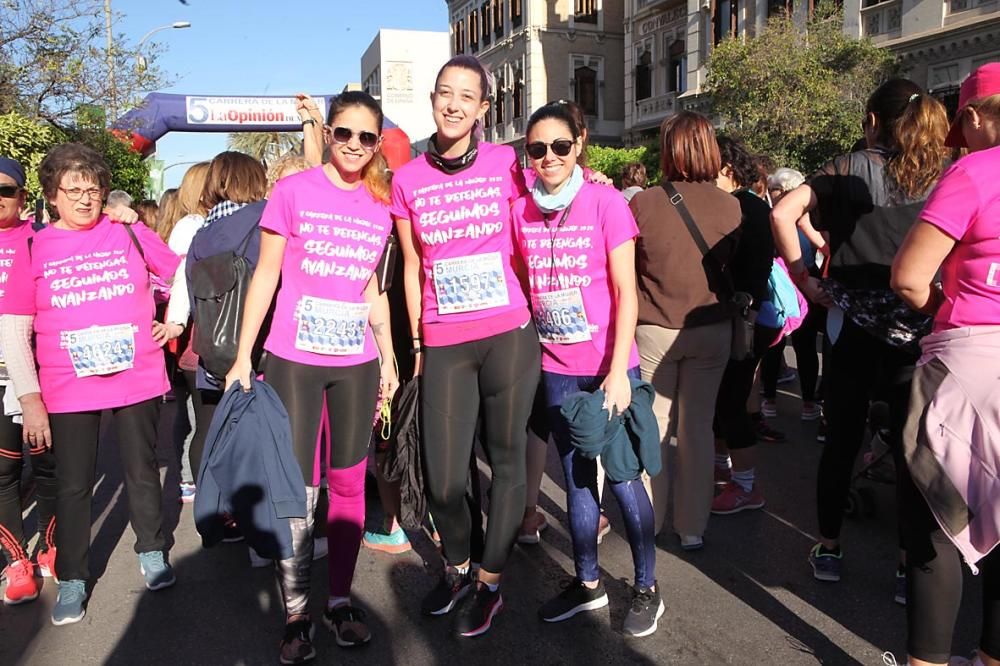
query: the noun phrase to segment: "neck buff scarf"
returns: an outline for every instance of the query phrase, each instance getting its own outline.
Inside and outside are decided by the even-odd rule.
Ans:
[[[541,178],[537,178],[531,191],[532,198],[537,207],[544,213],[550,213],[567,208],[585,183],[581,166],[576,165],[568,181],[556,194],[549,194],[543,184]]]
[[[462,156],[455,158],[450,158],[443,156],[436,145],[437,139],[437,135],[435,132],[430,138],[428,142],[428,150],[426,154],[433,165],[444,172],[449,175],[453,175],[466,169],[473,164],[478,153],[478,141],[474,133],[470,138],[470,144],[467,150]]]

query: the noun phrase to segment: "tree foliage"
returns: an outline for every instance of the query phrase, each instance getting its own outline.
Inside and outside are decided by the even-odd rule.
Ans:
[[[659,181],[659,150],[654,142],[653,144],[627,148],[622,148],[593,145],[589,146],[587,152],[587,166],[595,171],[601,172],[614,180],[617,186],[621,187],[621,174],[624,166],[633,162],[640,162],[645,165],[649,182],[653,183]]]
[[[41,118],[62,126],[71,124],[81,106],[95,105],[121,113],[137,104],[144,92],[162,87],[167,83],[163,74],[154,64],[158,49],[154,43],[145,45],[142,52],[149,64],[142,72],[136,67],[137,49],[121,34],[114,35],[111,52],[114,77],[109,76],[108,53],[106,47],[105,17],[101,0],[4,0],[0,5],[0,113],[16,111],[30,118]],[[117,23],[121,17],[117,15],[112,18]]]
[[[232,133],[228,135],[227,146],[232,150],[244,153],[262,162],[267,166],[271,164],[283,155],[289,152],[301,154],[303,149],[303,139],[301,133],[289,132],[249,132],[245,133]]]
[[[858,40],[844,35],[842,11],[831,2],[824,1],[819,4],[805,31],[795,24],[790,16],[773,17],[761,33],[753,37],[726,39],[714,49],[708,63],[706,91],[711,94],[713,109],[726,123],[726,132],[744,141],[750,149],[772,158],[777,165],[793,167],[808,173],[835,155],[847,151],[861,135],[860,124],[868,95],[883,81],[896,72],[893,55],[866,39]]]

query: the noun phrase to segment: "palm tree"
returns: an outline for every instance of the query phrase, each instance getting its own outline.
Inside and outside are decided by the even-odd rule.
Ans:
[[[247,154],[261,161],[267,166],[288,152],[302,153],[302,134],[293,132],[247,132],[243,133],[229,133],[227,143],[229,149]]]

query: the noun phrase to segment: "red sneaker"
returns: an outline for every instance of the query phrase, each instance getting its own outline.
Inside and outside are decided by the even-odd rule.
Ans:
[[[29,559],[21,559],[9,565],[5,571],[7,585],[2,599],[6,605],[16,605],[37,599],[39,593],[38,586],[34,578],[34,567]]]
[[[58,581],[55,565],[56,559],[56,549],[53,545],[46,550],[40,551],[36,554],[36,560],[41,577],[50,577]]]
[[[719,515],[731,514],[746,510],[763,508],[765,502],[763,496],[756,486],[751,491],[747,492],[738,484],[731,481],[725,487],[721,494],[714,498],[711,509],[711,513]]]

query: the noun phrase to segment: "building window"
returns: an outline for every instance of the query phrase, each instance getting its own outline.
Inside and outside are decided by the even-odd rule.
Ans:
[[[714,0],[712,17],[714,36],[713,44],[717,44],[724,39],[735,36],[737,31],[739,6],[738,5],[738,0]]]
[[[686,89],[687,59],[685,42],[681,39],[675,39],[669,46],[667,50],[668,56],[668,91],[683,93]]]
[[[363,85],[364,91],[376,99],[380,97],[380,66],[378,66],[369,76]]]
[[[648,42],[639,46],[636,51],[635,82],[635,100],[641,100],[646,99],[652,96],[652,55],[651,46]]]
[[[575,0],[575,7],[574,20],[578,23],[584,23],[597,24],[598,20],[598,0]]]
[[[512,28],[517,28],[522,25],[523,9],[522,4],[522,0],[510,0],[511,20]]]
[[[468,30],[470,50],[473,54],[479,51],[479,46],[478,13],[474,11],[468,16]]]
[[[500,126],[504,124],[504,111],[506,90],[505,89],[505,80],[502,72],[495,73],[496,89],[496,93],[494,105],[495,119],[496,125]]]
[[[514,77],[514,83],[512,93],[512,118],[516,119],[524,117],[524,86],[523,77],[520,72],[515,72]]]
[[[493,5],[493,17],[494,33],[497,38],[502,37],[504,32],[504,0],[494,0]]]
[[[465,37],[466,31],[466,25],[464,20],[460,20],[454,24],[454,40],[455,38],[454,50],[455,54],[460,54],[465,52],[466,41]]]
[[[586,115],[598,115],[598,94],[597,73],[596,68],[585,65],[577,67],[574,71],[575,91],[575,97],[574,101],[578,104]]]
[[[768,0],[768,17],[781,16],[791,16],[793,9],[792,4],[792,0]]]
[[[480,12],[481,34],[482,41],[484,48],[490,44],[492,31],[491,32],[492,14],[490,6],[491,3],[487,2],[482,5]]]

